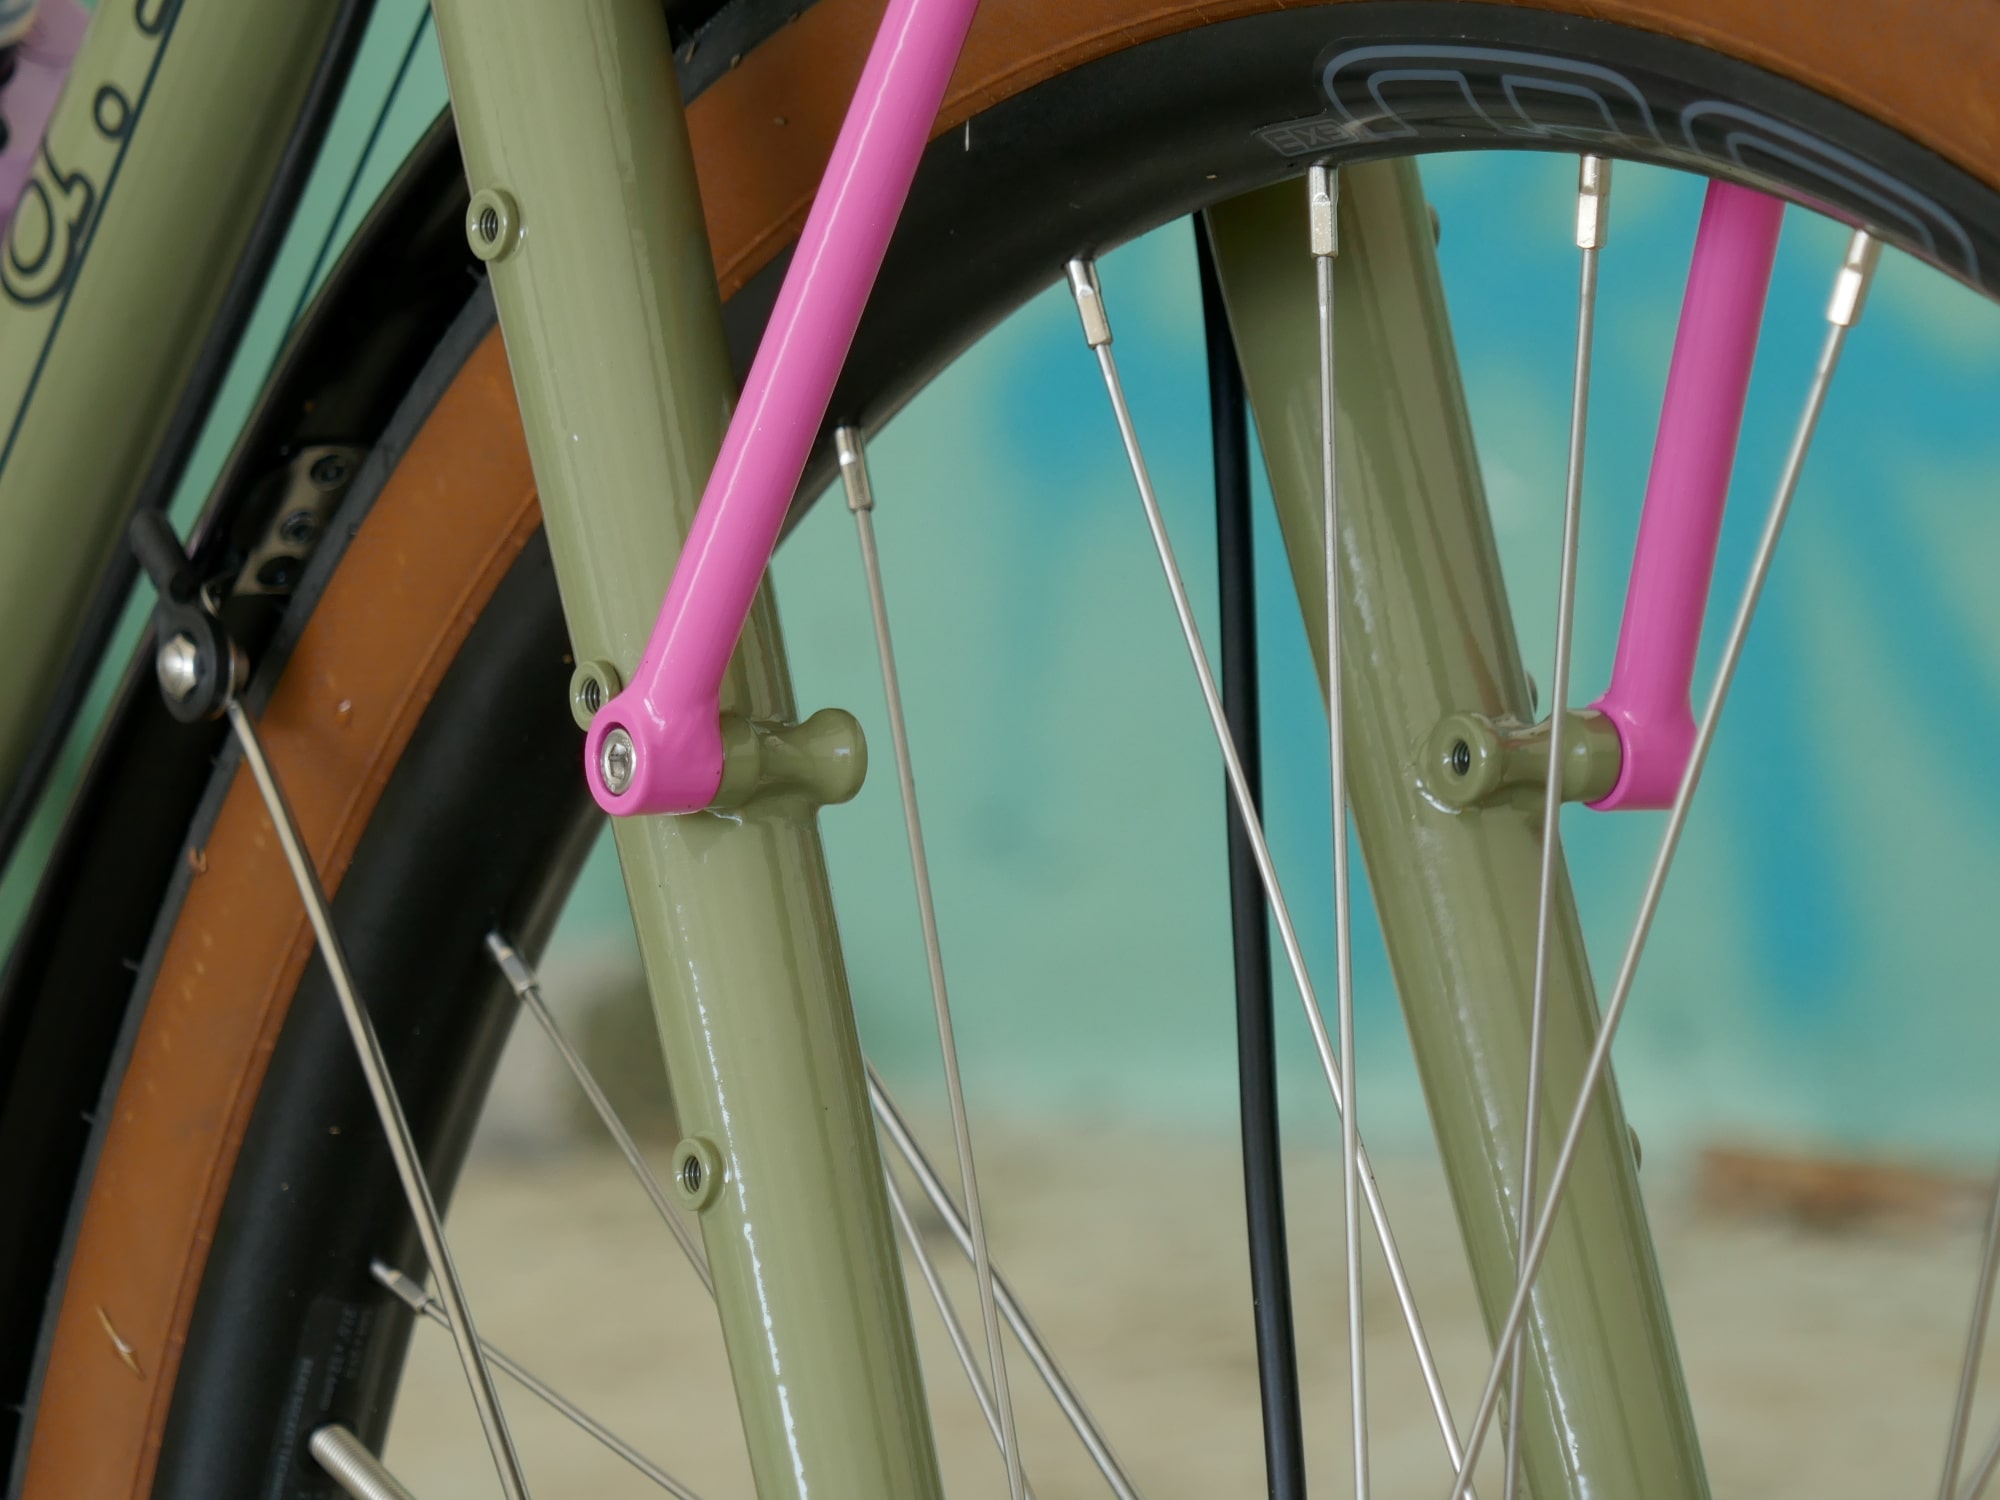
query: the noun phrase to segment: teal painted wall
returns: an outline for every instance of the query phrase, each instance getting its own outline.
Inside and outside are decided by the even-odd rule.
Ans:
[[[1999,458],[2000,314],[1971,294],[1893,253],[1836,389],[1633,1004],[1618,1067],[1635,1120],[1656,1143],[1743,1136],[1915,1151],[1984,1149],[1994,1137],[1990,1064],[2000,1032],[1986,944],[1999,871],[1995,803],[1980,791],[1994,745],[2000,599],[1989,585]],[[1218,765],[1096,375],[1062,294],[1049,291],[958,364],[875,444],[877,512],[960,1026],[976,1087],[989,1101],[1230,1116],[1233,1084]],[[1474,419],[1525,652],[1547,680],[1575,299],[1569,158],[1514,154],[1426,162]],[[1604,273],[1585,515],[1576,685],[1582,703],[1606,682],[1701,184],[1671,173],[1620,166]],[[1178,224],[1108,257],[1103,272],[1133,403],[1176,541],[1212,634],[1212,538],[1200,328],[1189,231]],[[893,786],[882,756],[868,790],[824,819],[839,908],[869,1044],[899,1071],[926,1069],[935,1051]],[[1265,516],[1263,613],[1272,835],[1322,988],[1331,969],[1324,754],[1302,636]],[[1718,595],[1733,601],[1805,389],[1844,232],[1794,210],[1784,235],[1719,567]],[[804,706],[850,706],[887,742],[849,516],[837,500],[817,510],[782,554],[777,574]],[[1569,811],[1566,826],[1599,977],[1609,982],[1662,818]],[[1412,1073],[1373,920],[1358,920],[1362,1087],[1372,1129],[1392,1137],[1422,1130]],[[1322,1093],[1293,997],[1285,996],[1288,1097],[1316,1116]]]
[[[2000,546],[2000,312],[1892,252],[1839,382],[1635,999],[1618,1066],[1635,1117],[1651,1139],[1736,1134],[1915,1150],[1985,1149],[1995,1135],[1989,1075],[2000,1027],[1987,946],[2000,876],[2000,812],[1986,788],[2000,744],[2000,594],[1990,582]],[[1049,291],[965,357],[884,433],[873,449],[881,536],[954,990],[974,1092],[991,1104],[1231,1117],[1233,1064],[1218,765],[1097,380],[1064,297]],[[1425,161],[1470,401],[1524,647],[1540,678],[1550,651],[1574,295],[1569,158],[1515,155]],[[784,550],[776,570],[804,706],[849,706],[869,725],[879,764],[859,800],[824,817],[838,905],[869,1046],[913,1087],[935,1082],[935,1046],[851,522],[838,502],[818,508]],[[1581,702],[1605,682],[1700,189],[1690,178],[1620,165],[1606,253],[1585,514],[1576,681]],[[383,4],[306,204],[175,512],[199,505],[300,300],[444,98],[422,5]],[[1103,271],[1134,406],[1177,544],[1212,636],[1213,560],[1199,313],[1187,226],[1178,224],[1107,256]],[[1330,973],[1324,755],[1297,611],[1285,595],[1269,514],[1260,512],[1270,824],[1316,974]],[[1718,578],[1737,584],[1805,384],[1840,232],[1795,210],[1787,223]],[[1614,963],[1660,819],[1570,811],[1565,824],[1600,976]],[[1376,1134],[1420,1133],[1421,1113],[1372,918],[1358,918],[1363,1107]],[[554,957],[567,963],[623,954],[628,940],[615,870],[602,855],[588,872]],[[1310,1123],[1330,1118],[1292,995],[1281,995],[1288,1098]],[[0,941],[27,895],[18,868],[0,889]]]

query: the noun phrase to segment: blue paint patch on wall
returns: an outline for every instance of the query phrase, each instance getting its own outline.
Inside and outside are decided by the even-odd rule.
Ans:
[[[1995,799],[1982,793],[2000,738],[2000,495],[2000,313],[1893,252],[1842,371],[1640,979],[1617,1057],[1621,1089],[1649,1148],[1746,1137],[1946,1151],[1985,1146],[2000,1014],[1987,956],[2000,857]],[[962,1046],[974,1097],[985,1106],[1234,1120],[1234,1066],[1220,768],[1095,369],[1065,293],[1054,285],[934,383],[874,443],[877,513]],[[1425,160],[1425,182],[1444,226],[1439,253],[1524,659],[1547,683],[1575,310],[1570,158],[1524,154]],[[860,799],[822,817],[838,908],[867,1045],[919,1098],[936,1089],[936,1046],[850,518],[837,502],[814,511],[777,561],[777,580],[804,708],[835,702],[862,715],[879,761]],[[1702,184],[1620,163],[1603,274],[1585,509],[1573,702],[1588,702],[1607,679]],[[1213,534],[1199,309],[1188,226],[1179,223],[1105,257],[1103,277],[1136,419],[1204,631],[1214,635]],[[1257,514],[1270,834],[1316,982],[1332,994],[1324,719],[1267,496]],[[1788,216],[1722,546],[1696,694],[1704,691],[1806,388],[1844,232],[1795,210]],[[1614,973],[1662,818],[1568,811],[1564,833],[1600,986]],[[1364,883],[1357,893],[1355,956],[1364,1111],[1377,1141],[1420,1138],[1424,1112]],[[1295,994],[1278,995],[1287,1106],[1315,1133],[1332,1120]]]

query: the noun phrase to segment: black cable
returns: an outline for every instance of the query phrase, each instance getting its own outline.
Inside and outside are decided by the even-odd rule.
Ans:
[[[325,268],[343,221],[358,189],[360,181],[371,160],[392,108],[401,90],[432,20],[432,11],[428,3],[420,8],[417,20],[382,102],[373,121],[300,288],[299,294],[286,326],[288,331],[298,326],[317,289],[320,273]]]
[[[1236,996],[1239,1096],[1250,1273],[1268,1487],[1272,1500],[1301,1500],[1307,1492],[1284,1210],[1272,1008],[1272,972],[1266,899],[1245,825],[1225,782],[1229,879]],[[1204,219],[1195,220],[1207,356],[1216,503],[1221,675],[1225,715],[1240,758],[1253,807],[1262,812],[1255,576],[1252,533],[1249,434],[1245,391]]]
[[[374,0],[342,0],[274,175],[137,496],[133,510],[163,510],[170,504],[263,290],[345,88],[355,56],[373,10]],[[0,870],[4,870],[45,789],[125,607],[137,572],[131,552],[120,546],[101,577],[26,760],[0,806]]]

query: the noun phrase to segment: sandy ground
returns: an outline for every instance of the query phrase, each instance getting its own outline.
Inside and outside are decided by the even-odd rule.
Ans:
[[[1933,1494],[1959,1361],[1977,1247],[1976,1216],[1832,1232],[1695,1210],[1684,1171],[1647,1165],[1652,1211],[1715,1494],[1765,1499]],[[1263,1492],[1235,1151],[1226,1140],[1090,1133],[1017,1130],[982,1131],[982,1171],[997,1256],[1150,1500]],[[751,1494],[719,1336],[699,1288],[615,1157],[577,1148],[533,1157],[488,1151],[469,1168],[450,1216],[453,1239],[487,1337],[553,1381],[711,1500]],[[1304,1401],[1316,1489],[1346,1491],[1346,1383],[1336,1158],[1300,1157],[1289,1171]],[[1488,1357],[1434,1163],[1382,1162],[1383,1183],[1456,1407],[1470,1410]],[[447,1339],[429,1327],[417,1336],[387,1457],[421,1500],[492,1495],[494,1486]],[[1375,1488],[1383,1496],[1441,1495],[1444,1464],[1384,1276],[1373,1274],[1368,1315]],[[658,1493],[618,1460],[510,1388],[508,1407],[538,1497],[622,1497]],[[999,1460],[928,1303],[917,1314],[948,1489],[956,1497],[1005,1495]],[[1029,1478],[1041,1500],[1106,1493],[1020,1358],[1013,1361]],[[977,1330],[969,1278],[959,1275],[960,1314]]]

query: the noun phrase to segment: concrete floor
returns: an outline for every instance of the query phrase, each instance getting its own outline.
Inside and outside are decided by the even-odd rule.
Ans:
[[[1831,1230],[1697,1207],[1689,1171],[1648,1164],[1652,1211],[1715,1495],[1763,1500],[1934,1494],[1971,1291],[1979,1216],[1965,1210]],[[1261,1494],[1262,1476],[1234,1144],[1212,1138],[985,1127],[979,1144],[996,1255],[1150,1500]],[[712,1500],[751,1494],[718,1334],[698,1286],[616,1158],[582,1147],[530,1156],[488,1151],[466,1171],[450,1224],[483,1331]],[[1346,1401],[1337,1158],[1303,1154],[1289,1168],[1302,1381],[1316,1490],[1346,1492]],[[1383,1184],[1454,1402],[1462,1416],[1472,1406],[1488,1359],[1435,1164],[1410,1159],[1382,1163]],[[387,1457],[421,1500],[491,1496],[494,1484],[447,1339],[429,1327],[418,1332]],[[1440,1496],[1446,1472],[1384,1276],[1373,1275],[1368,1313],[1375,1491],[1384,1496]],[[508,1409],[539,1497],[623,1497],[657,1493],[618,1460],[509,1387]],[[1004,1496],[1004,1473],[929,1305],[918,1316],[948,1490],[955,1498]],[[1040,1500],[1104,1495],[1094,1473],[1018,1355],[1012,1364],[1028,1474]],[[977,1330],[969,1277],[958,1275],[961,1315]],[[1983,1443],[1995,1418],[1982,1414],[1973,1443]]]

